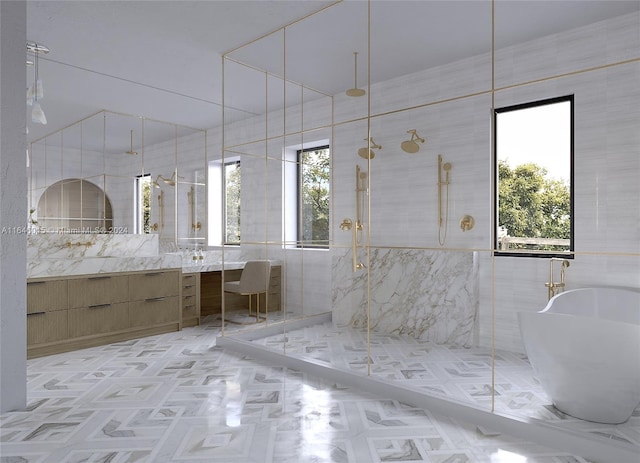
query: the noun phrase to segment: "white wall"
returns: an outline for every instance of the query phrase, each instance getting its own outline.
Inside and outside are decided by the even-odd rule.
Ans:
[[[24,66],[26,34],[26,2],[0,2],[0,103],[0,225],[2,229],[0,236],[0,413],[23,408],[26,404],[26,237],[24,229],[27,224],[26,140],[24,86],[26,71]]]

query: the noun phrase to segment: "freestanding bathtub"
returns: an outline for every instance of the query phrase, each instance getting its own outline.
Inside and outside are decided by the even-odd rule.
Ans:
[[[576,418],[603,423],[621,423],[627,421],[640,402],[640,292],[615,288],[587,288],[566,291],[553,297],[541,312],[518,312],[519,323],[524,345],[535,374],[555,406],[561,411]]]

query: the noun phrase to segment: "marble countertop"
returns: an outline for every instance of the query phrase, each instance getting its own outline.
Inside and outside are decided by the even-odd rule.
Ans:
[[[180,256],[165,254],[160,255],[127,257],[117,256],[86,257],[68,258],[44,258],[27,260],[27,278],[33,278],[80,275],[137,271],[167,269],[179,269],[183,266]]]
[[[212,262],[206,262],[202,263],[197,261],[190,262],[186,260],[182,266],[183,273],[196,273],[214,271],[219,271],[223,269],[223,266],[225,270],[243,269],[245,262],[243,261],[225,261],[224,264],[220,261]]]
[[[111,256],[67,258],[44,258],[27,260],[27,278],[56,277],[110,273],[168,269],[181,269],[183,273],[194,273],[227,270],[242,269],[246,261],[225,261],[223,266],[222,261],[189,261],[185,259],[178,253],[167,253],[150,256],[139,256],[133,257]],[[279,264],[279,261],[272,261],[273,264]]]

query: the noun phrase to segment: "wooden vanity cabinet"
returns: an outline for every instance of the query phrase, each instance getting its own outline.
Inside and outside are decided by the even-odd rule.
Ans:
[[[180,292],[181,286],[180,276],[170,271],[155,271],[142,273],[130,276],[129,298],[130,302],[129,313],[129,320],[132,327],[160,325],[177,321],[181,322]]]
[[[49,280],[38,279],[27,283],[27,344],[40,344],[60,341],[68,337],[68,315],[67,310],[68,290],[67,281]]]
[[[179,269],[68,277],[60,278],[30,279],[27,284],[27,354],[30,358],[147,336],[181,329],[181,272]]]
[[[182,275],[182,323],[184,327],[196,326],[200,324],[200,273],[186,273]]]

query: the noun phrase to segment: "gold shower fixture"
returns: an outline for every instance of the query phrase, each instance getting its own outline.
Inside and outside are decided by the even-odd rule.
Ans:
[[[358,149],[358,155],[365,159],[372,159],[375,157],[375,153],[372,149],[382,149],[381,145],[376,144],[372,137],[363,140],[370,142],[368,146]]]
[[[152,182],[152,186],[156,188],[160,188],[161,186],[159,182],[159,180],[161,180],[166,184],[170,186],[175,186],[177,182],[176,179],[176,173],[174,172],[170,178],[164,177],[164,176],[160,174],[155,178],[157,179]],[[180,177],[178,178],[182,178],[184,177]]]
[[[403,141],[401,144],[401,149],[406,152],[412,154],[419,152],[420,147],[418,143],[425,144],[425,139],[417,135],[417,130],[413,129],[406,132],[412,135],[411,136],[410,140]]]
[[[438,156],[438,219],[438,238],[440,246],[444,245],[446,239],[448,227],[449,205],[449,195],[450,173],[452,166],[450,162],[444,162],[441,153]],[[443,212],[443,198],[444,200],[444,215]]]
[[[138,153],[138,152],[133,150],[133,130],[131,130],[130,133],[130,150],[125,152],[126,154],[133,155],[137,155]]]
[[[366,91],[363,89],[358,88],[357,83],[357,58],[358,52],[354,50],[354,88],[346,89],[346,95],[352,97],[359,97],[365,95]]]

